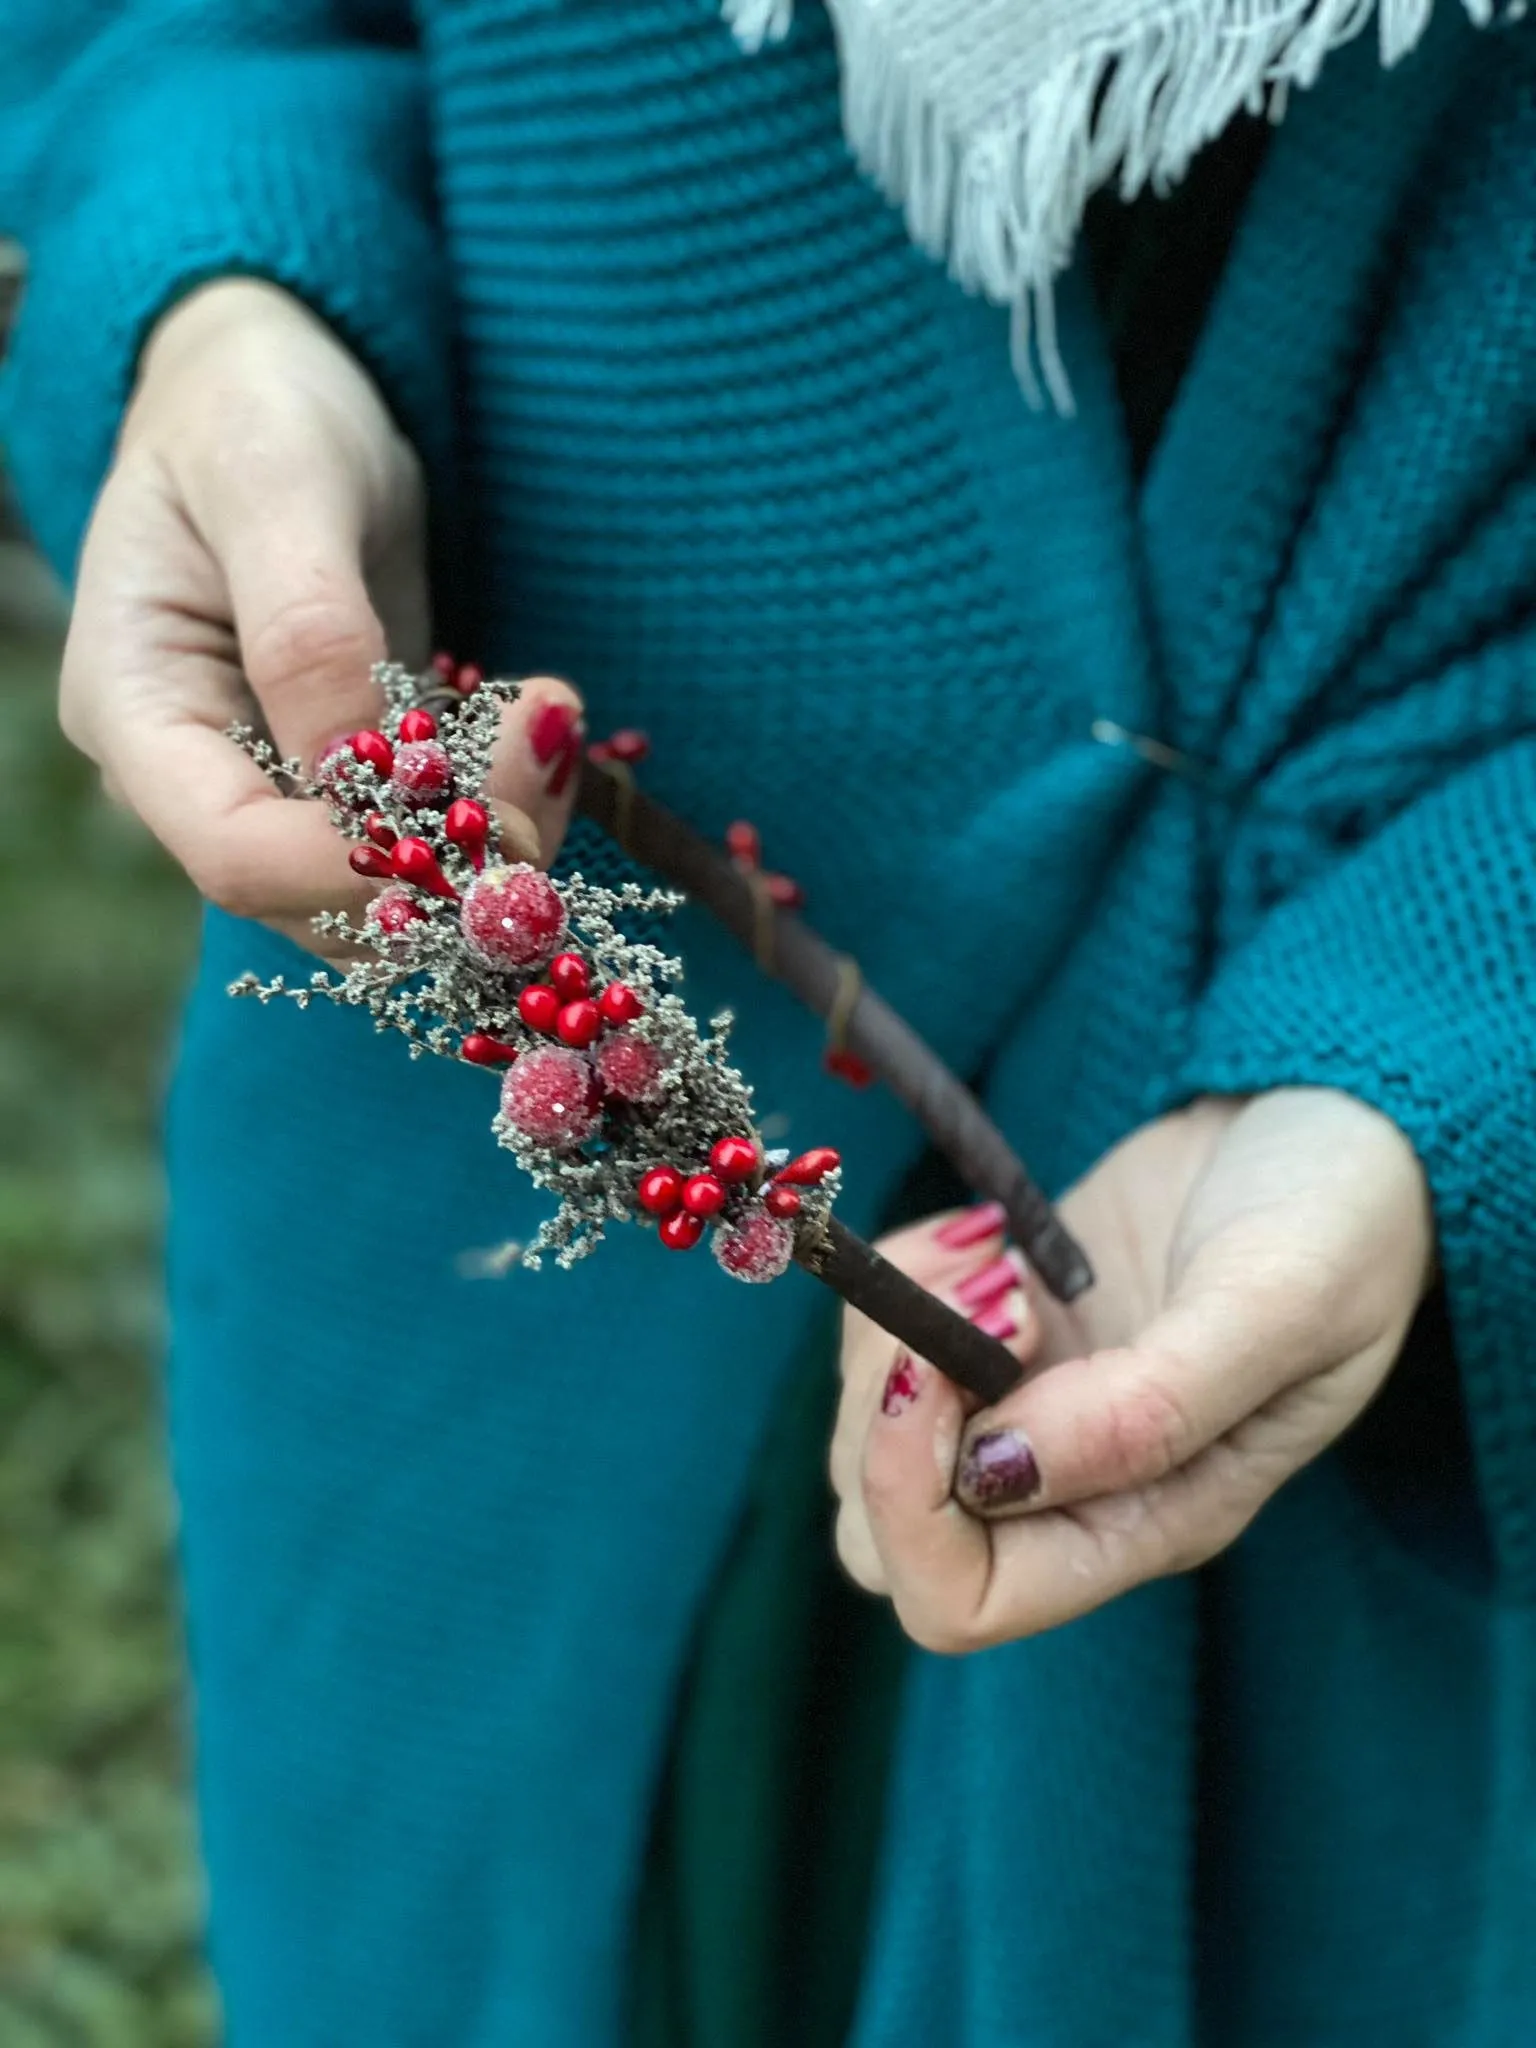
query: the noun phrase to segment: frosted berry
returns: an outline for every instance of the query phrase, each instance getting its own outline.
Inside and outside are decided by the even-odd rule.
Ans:
[[[595,1055],[598,1074],[605,1088],[612,1094],[630,1103],[643,1104],[654,1101],[660,1093],[665,1062],[662,1055],[653,1044],[628,1031],[616,1031],[604,1038]],[[595,1008],[590,1003],[582,1008]]]
[[[644,1006],[637,994],[625,984],[614,982],[605,987],[598,999],[599,1009],[606,1023],[620,1025],[635,1021],[643,1012]]]
[[[653,1215],[665,1215],[679,1206],[683,1191],[683,1178],[677,1169],[669,1165],[664,1165],[649,1170],[637,1184],[637,1199],[642,1209]]]
[[[458,893],[444,877],[430,845],[420,837],[404,837],[396,844],[389,857],[391,869],[397,877],[429,892],[451,900],[457,900]]]
[[[692,1176],[682,1190],[682,1206],[692,1214],[705,1218],[717,1215],[727,1200],[727,1188],[716,1175],[707,1173]]]
[[[561,952],[551,961],[547,970],[549,982],[564,1002],[571,1003],[585,999],[590,993],[590,977],[587,965],[580,955],[573,952]]]
[[[517,1006],[520,1019],[532,1029],[545,1033],[553,1033],[561,1006],[560,999],[553,989],[544,984],[533,984],[520,991]]]
[[[371,844],[360,844],[353,847],[348,856],[348,864],[355,873],[370,879],[383,879],[392,876],[395,872],[390,854]]]
[[[733,860],[743,867],[754,869],[761,864],[761,842],[757,828],[747,821],[739,819],[728,827],[725,834],[725,845]]]
[[[437,721],[428,710],[417,708],[404,713],[398,728],[398,737],[402,743],[414,743],[436,739],[438,732]]]
[[[718,1264],[735,1278],[752,1283],[762,1283],[777,1279],[787,1268],[793,1256],[794,1230],[788,1222],[769,1214],[763,1208],[753,1208],[740,1222],[719,1227],[715,1231],[713,1248]]]
[[[489,1034],[476,1032],[467,1034],[462,1041],[460,1050],[464,1059],[474,1064],[490,1066],[507,1064],[519,1058],[518,1048],[498,1040]]]
[[[491,965],[506,967],[541,965],[555,953],[566,927],[565,907],[557,890],[546,875],[524,864],[489,867],[472,882],[464,896],[461,916],[463,933],[472,950]]]
[[[820,1147],[808,1151],[791,1160],[774,1175],[775,1181],[796,1186],[817,1185],[828,1173],[841,1166],[840,1154],[832,1147]]]
[[[602,1028],[600,1014],[595,1003],[584,999],[564,1004],[556,1017],[556,1033],[565,1044],[577,1048],[589,1047],[598,1036]]]
[[[710,1163],[716,1173],[727,1183],[736,1183],[750,1179],[756,1172],[758,1164],[757,1149],[750,1139],[738,1136],[728,1136],[717,1141],[710,1151]]]
[[[394,751],[389,742],[381,732],[369,729],[353,734],[350,743],[351,751],[359,762],[372,767],[382,776],[387,777],[391,774],[394,760]]]
[[[802,1206],[802,1198],[794,1187],[775,1183],[764,1192],[763,1205],[770,1215],[789,1220],[798,1214]]]
[[[393,787],[403,796],[412,801],[430,800],[443,794],[450,786],[452,779],[452,764],[446,749],[435,739],[403,743],[395,753],[391,779]]]
[[[477,870],[483,865],[484,853],[489,831],[489,814],[485,806],[475,799],[461,797],[450,803],[444,819],[444,832],[449,841],[465,853]]]
[[[368,918],[389,936],[397,936],[414,923],[425,920],[426,914],[414,897],[404,889],[396,887],[383,890],[368,907]]]
[[[600,1124],[600,1099],[590,1063],[576,1052],[556,1046],[536,1047],[522,1055],[506,1075],[501,1092],[501,1111],[508,1124],[522,1136],[559,1152],[574,1149],[594,1134]]]
[[[374,845],[388,853],[397,842],[398,835],[388,818],[375,810],[367,814],[364,820],[364,830]]]
[[[666,1215],[659,1225],[658,1234],[663,1244],[673,1249],[690,1249],[697,1245],[706,1228],[703,1219],[679,1208]]]

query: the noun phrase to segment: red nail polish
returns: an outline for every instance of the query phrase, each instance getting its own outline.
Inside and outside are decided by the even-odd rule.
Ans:
[[[917,1363],[910,1353],[902,1351],[897,1356],[886,1382],[881,1401],[881,1412],[888,1417],[898,1415],[916,1403],[921,1391],[921,1377]]]
[[[573,731],[546,786],[549,794],[556,797],[562,795],[569,782],[573,772],[581,760],[582,752],[581,736],[579,730]]]
[[[935,1241],[948,1249],[965,1249],[1001,1234],[1006,1223],[1006,1212],[1001,1203],[993,1201],[980,1204],[955,1216],[935,1231]]]
[[[1021,1285],[1018,1269],[1012,1259],[1005,1254],[989,1262],[955,1288],[955,1298],[959,1304],[969,1309],[984,1308]]]
[[[560,700],[549,700],[539,706],[531,718],[528,730],[530,746],[536,760],[542,766],[549,765],[567,745],[577,722],[576,713],[570,705]]]
[[[971,1314],[970,1319],[976,1328],[1000,1342],[1007,1343],[1019,1334],[1019,1324],[1000,1304]]]

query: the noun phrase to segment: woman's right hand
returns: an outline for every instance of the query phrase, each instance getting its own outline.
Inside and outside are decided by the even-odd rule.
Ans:
[[[312,766],[338,737],[374,723],[382,710],[369,667],[386,656],[424,666],[430,644],[421,471],[367,374],[325,325],[281,289],[254,280],[224,280],[202,288],[167,313],[148,342],[115,457],[86,535],[62,674],[60,716],[66,735],[99,765],[107,790],[139,814],[210,901],[314,944],[308,921],[319,909],[361,909],[371,891],[347,866],[347,849],[321,804],[285,800],[225,733],[235,719],[264,723],[281,754]],[[548,861],[559,847],[576,789],[569,761],[579,742],[580,701],[565,683],[539,678],[507,713],[492,780],[503,846],[513,856]]]

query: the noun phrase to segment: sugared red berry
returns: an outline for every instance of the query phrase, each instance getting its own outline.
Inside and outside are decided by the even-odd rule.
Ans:
[[[595,1056],[600,1079],[610,1093],[628,1102],[642,1104],[654,1101],[660,1094],[665,1061],[655,1045],[631,1032],[616,1031],[603,1038]]]
[[[392,786],[408,800],[421,801],[441,796],[450,786],[452,779],[452,764],[445,748],[434,739],[405,742],[396,750],[391,777]]]
[[[812,1148],[789,1162],[773,1176],[777,1182],[796,1186],[817,1185],[828,1173],[841,1166],[840,1154],[832,1147]]]
[[[395,872],[390,855],[376,846],[369,844],[359,844],[352,848],[348,856],[348,864],[355,873],[370,879],[385,879]]]
[[[429,892],[451,900],[457,900],[457,892],[443,875],[432,849],[426,841],[417,837],[406,837],[399,840],[389,857],[392,870],[397,877]]]
[[[404,743],[412,743],[436,739],[438,732],[437,720],[428,710],[416,708],[405,713],[400,722],[398,729],[399,740]]]
[[[598,999],[599,1008],[606,1023],[621,1025],[635,1021],[643,1012],[644,1005],[638,995],[625,984],[614,982],[604,988]]]
[[[590,977],[587,965],[580,955],[573,952],[562,952],[554,957],[548,968],[548,980],[564,1003],[570,1003],[585,999],[590,993]]]
[[[710,1162],[716,1173],[727,1183],[745,1182],[755,1174],[758,1164],[757,1149],[751,1140],[741,1136],[727,1136],[717,1141],[711,1149]]]
[[[694,1215],[707,1218],[717,1214],[725,1205],[728,1193],[724,1184],[715,1174],[704,1173],[692,1176],[684,1186],[681,1197],[684,1208]]]
[[[771,1185],[763,1194],[763,1205],[771,1215],[785,1219],[793,1218],[799,1213],[802,1205],[802,1198],[795,1188],[780,1184]]]
[[[566,924],[565,905],[549,877],[527,865],[489,867],[472,882],[463,899],[462,928],[469,945],[483,959],[495,966],[518,967],[542,964],[556,952]]]
[[[444,820],[445,836],[466,854],[477,870],[481,867],[489,831],[489,813],[483,804],[473,798],[457,798],[448,807]]]
[[[725,834],[725,845],[733,860],[745,867],[757,869],[761,860],[761,842],[757,828],[748,821],[738,819],[728,827]]]
[[[394,751],[386,737],[377,730],[367,729],[353,735],[350,742],[351,751],[359,762],[373,767],[381,776],[388,777],[393,768]]]
[[[683,1177],[677,1169],[667,1164],[649,1170],[637,1184],[637,1199],[641,1208],[653,1215],[665,1215],[677,1207],[682,1199]]]
[[[531,984],[520,993],[517,1006],[521,1020],[531,1028],[546,1033],[553,1033],[562,1004],[559,997],[553,988],[543,984]]]
[[[506,1120],[520,1135],[558,1151],[574,1149],[594,1134],[600,1124],[600,1097],[590,1063],[576,1052],[555,1046],[537,1047],[523,1054],[509,1071],[501,1088],[501,1111]]]
[[[387,852],[396,844],[398,835],[388,819],[377,811],[368,813],[364,820],[364,829],[369,839],[378,847]]]
[[[739,1222],[718,1227],[714,1234],[714,1253],[721,1267],[735,1278],[752,1283],[768,1282],[780,1276],[791,1262],[794,1245],[794,1230],[788,1222],[769,1214],[763,1208],[753,1208]]]
[[[413,923],[424,920],[427,914],[411,894],[400,888],[389,888],[382,891],[370,904],[367,915],[382,931],[391,936],[397,936]]]
[[[585,998],[562,1005],[556,1019],[556,1033],[564,1044],[578,1048],[584,1048],[592,1044],[601,1031],[601,1019],[596,1004]]]
[[[705,1229],[704,1219],[679,1208],[666,1215],[658,1226],[658,1234],[663,1244],[673,1249],[690,1249],[697,1245]]]
[[[518,1058],[518,1049],[487,1034],[478,1032],[465,1035],[460,1048],[462,1056],[471,1063],[488,1066],[508,1064]]]

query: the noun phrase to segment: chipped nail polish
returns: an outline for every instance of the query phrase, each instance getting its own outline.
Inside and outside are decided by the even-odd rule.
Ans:
[[[970,1319],[976,1328],[1000,1342],[1009,1342],[1019,1334],[1019,1326],[1016,1319],[999,1304],[971,1313]]]
[[[582,751],[580,731],[572,733],[546,785],[549,794],[558,797],[564,793],[573,772],[581,760]]]
[[[970,1310],[988,1306],[1000,1297],[1017,1289],[1020,1284],[1019,1270],[1013,1259],[1005,1254],[983,1266],[955,1288],[955,1298],[960,1305]]]
[[[921,1379],[916,1360],[908,1353],[902,1350],[898,1355],[887,1379],[881,1401],[882,1414],[894,1417],[914,1405],[921,1391]]]
[[[1040,1487],[1041,1477],[1031,1444],[1021,1431],[1010,1427],[976,1436],[963,1454],[957,1477],[957,1491],[966,1504],[982,1509],[1016,1505],[1033,1497]]]
[[[1000,1234],[1006,1222],[1006,1212],[1001,1203],[993,1201],[980,1204],[953,1217],[934,1232],[935,1241],[949,1249],[965,1249]]]
[[[547,766],[567,746],[577,722],[576,713],[567,702],[551,699],[540,705],[533,714],[528,727],[529,744],[536,760],[542,766]]]

